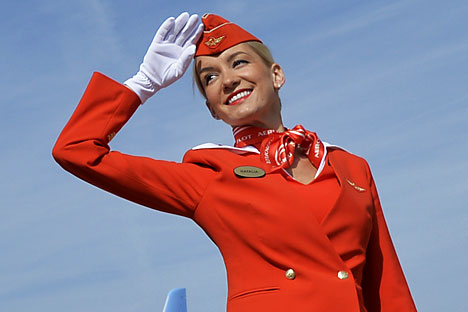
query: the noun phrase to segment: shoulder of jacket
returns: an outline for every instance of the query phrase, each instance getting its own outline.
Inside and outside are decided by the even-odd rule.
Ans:
[[[357,159],[366,161],[365,160],[365,159],[360,156],[355,154],[347,149],[337,145],[326,143],[328,142],[323,142],[329,153],[334,153],[336,156],[347,157],[351,159]]]
[[[332,145],[327,143],[324,143],[327,147],[329,158],[334,165],[341,168],[342,172],[347,172],[355,174],[358,173],[364,174],[366,177],[370,177],[372,175],[371,172],[370,167],[366,159],[360,156],[353,153],[348,150],[336,145]]]
[[[183,162],[195,163],[207,165],[212,167],[216,167],[221,166],[227,161],[238,161],[238,157],[246,155],[259,154],[259,152],[256,148],[252,146],[248,146],[241,148],[226,145],[211,143],[205,143],[200,145],[199,145],[192,148],[186,152],[183,158]]]
[[[207,150],[220,149],[225,150],[236,153],[236,154],[253,153],[259,154],[260,153],[257,148],[256,148],[252,146],[246,146],[241,148],[227,145],[211,143],[204,143],[191,148],[191,151],[202,150]]]

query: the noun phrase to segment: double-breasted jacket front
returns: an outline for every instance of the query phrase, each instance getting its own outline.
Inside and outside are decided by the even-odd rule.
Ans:
[[[322,165],[330,166],[335,173],[339,186],[337,197],[321,219],[314,217],[314,207],[320,206],[324,196],[311,195],[313,186],[299,183],[280,170],[258,177],[240,177],[233,170],[241,166],[250,166],[269,172],[267,165],[261,161],[257,149],[250,147],[241,149],[214,145],[202,145],[187,152],[182,163],[178,163],[128,155],[110,149],[108,143],[132,115],[139,105],[138,97],[126,87],[100,74],[95,73],[81,101],[56,143],[53,154],[61,166],[82,179],[117,195],[151,208],[191,218],[200,225],[218,247],[225,262],[228,279],[228,297],[227,310],[231,312],[264,311],[416,311],[386,225],[373,179],[367,163],[361,158],[336,147],[328,146]]]

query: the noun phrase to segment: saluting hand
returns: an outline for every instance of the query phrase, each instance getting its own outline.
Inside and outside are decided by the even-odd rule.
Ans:
[[[203,24],[201,24],[198,15],[194,14],[190,16],[188,12],[184,12],[176,18],[172,17],[168,18],[159,28],[145,56],[137,74],[124,83],[135,92],[143,103],[160,89],[168,86],[183,76],[195,54],[196,48],[196,44],[203,30]]]

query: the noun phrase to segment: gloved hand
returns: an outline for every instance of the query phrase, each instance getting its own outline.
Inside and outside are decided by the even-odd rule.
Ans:
[[[195,53],[196,44],[203,30],[203,25],[196,14],[190,16],[186,11],[176,18],[172,17],[168,18],[159,28],[145,56],[137,74],[124,83],[135,92],[143,103],[160,89],[168,86],[184,75]]]

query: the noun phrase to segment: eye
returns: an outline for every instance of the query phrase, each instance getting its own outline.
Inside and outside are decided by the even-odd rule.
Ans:
[[[234,61],[232,67],[233,65],[233,69],[234,68],[240,65],[244,64],[248,64],[249,62],[246,60],[242,59],[238,59]]]
[[[216,75],[214,74],[209,74],[205,75],[204,79],[205,85],[207,85],[214,79]]]

